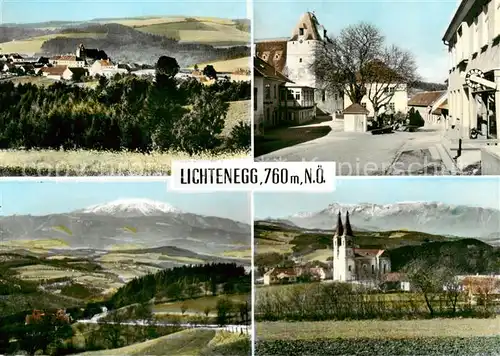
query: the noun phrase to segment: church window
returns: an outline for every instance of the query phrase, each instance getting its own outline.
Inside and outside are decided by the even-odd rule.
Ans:
[[[348,271],[351,272],[352,268],[351,267],[353,266],[349,265],[348,267]]]
[[[304,28],[300,28],[299,31],[300,36],[303,36],[304,34]]]
[[[361,103],[362,107],[366,109],[366,103]]]
[[[302,58],[299,58],[299,63],[302,63]]]
[[[269,100],[270,98],[271,100],[271,91],[270,86],[268,83],[265,87],[265,99]]]
[[[275,85],[273,86],[274,92],[274,99],[278,98],[277,97],[277,86]]]
[[[338,100],[338,94],[336,92],[335,96],[335,100]]]
[[[322,90],[322,101],[324,102],[326,99],[326,90]]]
[[[367,265],[365,264],[363,264],[363,270],[366,271],[367,269]]]
[[[372,267],[372,274],[376,273],[375,272],[375,266],[374,265],[370,266]]]
[[[386,266],[387,265],[383,264],[383,273],[386,273]]]
[[[258,106],[257,97],[258,92],[258,88],[254,87],[254,110],[257,110]]]

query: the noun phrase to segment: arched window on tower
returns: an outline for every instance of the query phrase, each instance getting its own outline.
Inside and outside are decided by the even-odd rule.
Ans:
[[[372,274],[376,273],[375,272],[375,266],[372,264],[371,268],[372,266]]]
[[[348,267],[348,271],[351,272],[352,271],[352,267],[350,264]]]

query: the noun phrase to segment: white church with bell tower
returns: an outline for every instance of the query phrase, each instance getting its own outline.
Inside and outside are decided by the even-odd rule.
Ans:
[[[389,257],[385,256],[385,250],[360,248],[354,244],[354,235],[349,218],[349,212],[346,213],[345,227],[342,221],[341,213],[339,211],[338,215],[336,231],[333,237],[333,280],[341,282],[362,281],[369,281],[380,280],[384,275],[391,272],[391,266]]]

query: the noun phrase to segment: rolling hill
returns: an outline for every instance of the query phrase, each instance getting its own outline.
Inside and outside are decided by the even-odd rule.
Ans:
[[[250,53],[249,45],[250,39],[249,22],[245,20],[218,19],[214,18],[159,17],[145,17],[121,19],[97,19],[81,22],[58,21],[35,24],[5,24],[0,27],[0,52],[7,53],[41,54],[48,55],[74,53],[76,46],[83,42],[86,47],[103,49],[115,60],[125,62],[154,63],[162,54],[176,57],[182,67],[210,61],[248,57]]]
[[[419,259],[431,265],[443,258],[447,258],[461,273],[482,273],[496,271],[500,268],[500,249],[479,240],[470,238],[464,239],[439,235],[434,235],[420,232],[400,230],[386,231],[358,231],[354,225],[354,244],[362,248],[368,248],[385,249],[391,260],[391,267],[393,271],[401,270],[410,262]],[[334,230],[310,230],[286,224],[281,222],[257,221],[254,226],[255,236],[255,264],[260,267],[272,267],[282,263],[285,255],[289,255],[296,259],[304,262],[319,261],[325,263],[332,259],[333,239]]]
[[[82,354],[80,356],[109,355],[185,355],[193,356],[202,355],[206,356],[225,355],[248,355],[250,351],[250,342],[248,337],[238,335],[234,335],[220,331],[196,329],[182,331],[155,339],[121,348],[105,351],[90,352]]]
[[[2,236],[2,246],[16,246],[23,247],[28,242],[44,241],[48,242],[56,240],[60,243],[59,252],[64,249],[73,250],[83,249],[112,251],[121,245],[127,246],[131,244],[140,248],[145,247],[150,248],[172,246],[203,254],[219,254],[231,249],[236,249],[250,245],[250,225],[223,218],[198,215],[179,211],[165,203],[138,199],[111,202],[64,214],[55,214],[44,216],[8,216],[0,217],[0,232]]]

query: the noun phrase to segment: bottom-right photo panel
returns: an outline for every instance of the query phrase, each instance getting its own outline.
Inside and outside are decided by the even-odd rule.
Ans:
[[[499,178],[410,177],[406,178],[339,179],[334,193],[254,193],[255,266],[255,355],[457,355],[492,354],[500,350],[500,188]]]

